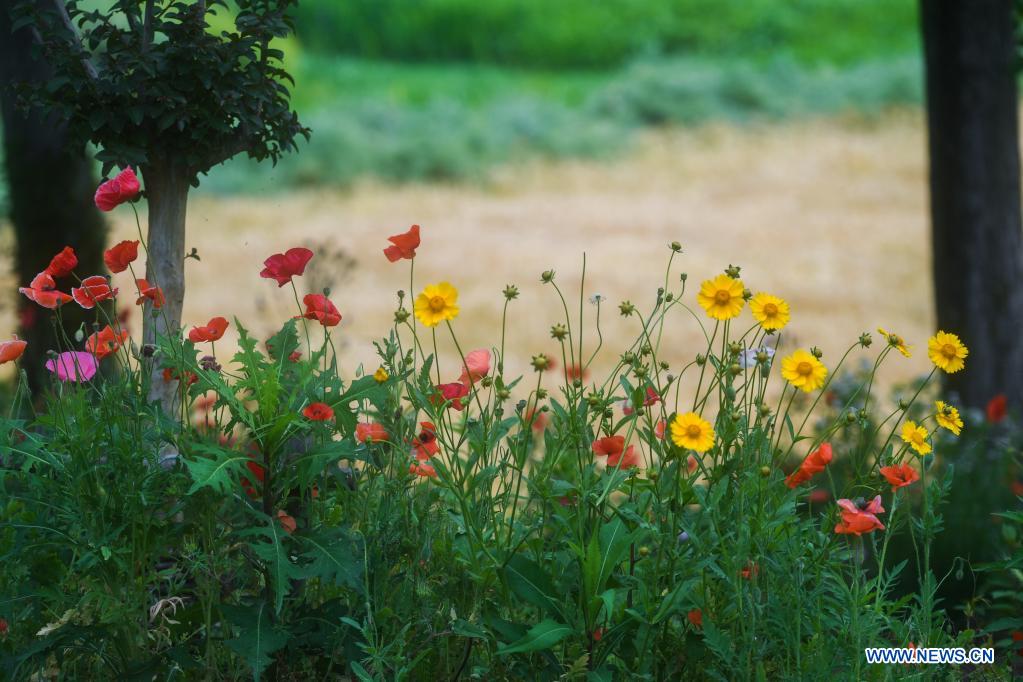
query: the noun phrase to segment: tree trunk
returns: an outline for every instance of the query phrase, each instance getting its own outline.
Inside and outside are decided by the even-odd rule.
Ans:
[[[172,162],[156,162],[142,167],[148,207],[148,232],[147,241],[148,255],[146,277],[150,283],[161,287],[166,301],[160,310],[146,306],[149,311],[144,319],[143,338],[145,344],[155,344],[158,336],[176,336],[180,333],[184,288],[185,224],[190,175],[187,170]],[[177,415],[178,381],[164,381],[159,360],[154,366],[149,398],[160,403],[168,414]]]
[[[4,162],[9,192],[9,207],[15,235],[15,270],[19,286],[26,286],[36,274],[46,268],[51,257],[68,244],[75,249],[79,260],[78,272],[82,277],[105,272],[102,257],[106,237],[104,221],[92,202],[97,185],[92,166],[82,145],[70,145],[65,124],[46,112],[36,109],[26,112],[18,107],[11,89],[15,83],[42,83],[51,76],[47,64],[32,57],[33,34],[27,27],[11,33],[10,0],[0,0],[0,113],[3,125]],[[63,334],[57,334],[44,309],[19,296],[18,304],[21,336],[28,343],[21,362],[27,373],[31,389],[36,392],[49,383],[49,376],[44,367],[47,351],[61,349]],[[69,305],[62,312],[66,335],[72,338],[78,326],[94,317],[76,305]],[[67,282],[58,282],[59,286],[66,291]]]
[[[921,23],[925,52],[933,253],[933,272],[938,328],[958,334],[971,350],[964,370],[948,376],[948,386],[966,406],[983,407],[991,397],[1002,392],[1018,407],[1023,401],[1023,239],[1021,221],[1018,110],[1014,0],[921,0]]]

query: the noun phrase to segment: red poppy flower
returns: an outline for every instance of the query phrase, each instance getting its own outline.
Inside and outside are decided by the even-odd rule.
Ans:
[[[162,377],[165,382],[168,382],[181,379],[175,371],[170,368],[163,368]],[[185,378],[189,386],[198,382],[199,378],[196,374],[190,371],[186,371]]]
[[[597,642],[601,641],[602,638],[605,632],[605,628],[597,628],[591,633],[593,641]]]
[[[121,331],[118,335],[108,324],[104,329],[89,336],[85,343],[85,349],[89,352],[96,356],[97,360],[101,360],[111,354],[116,352],[127,339],[128,335],[128,331]]]
[[[584,368],[577,364],[573,364],[566,366],[565,371],[566,381],[573,381],[577,379],[584,381],[589,377],[589,370]]]
[[[341,321],[342,316],[332,302],[325,296],[321,294],[307,294],[303,299],[306,309],[305,313],[299,317],[318,321],[325,327],[330,327],[335,326]]]
[[[105,277],[96,275],[88,277],[82,281],[82,287],[72,288],[72,296],[77,303],[84,309],[92,309],[97,304],[103,301],[108,300],[117,295],[118,289],[111,289],[108,281]]]
[[[105,212],[110,211],[120,204],[134,199],[140,193],[140,184],[137,177],[131,167],[129,166],[112,179],[102,183],[97,190],[94,197],[95,206]]]
[[[360,423],[356,424],[356,438],[358,442],[363,443],[368,441],[373,442],[383,442],[389,440],[389,436],[385,428],[380,423]]]
[[[545,430],[548,422],[548,418],[545,412],[530,407],[524,414],[524,419],[527,424],[530,424],[535,431],[541,432]]]
[[[702,628],[703,622],[702,615],[702,611],[697,608],[690,610],[687,614],[687,619],[694,627],[698,628]]]
[[[72,300],[72,296],[56,290],[56,285],[53,277],[45,271],[36,276],[31,282],[29,287],[19,287],[19,292],[23,294],[30,300],[46,308],[53,309]]]
[[[45,272],[55,278],[66,276],[72,272],[79,262],[73,248],[66,245],[62,251],[53,257]]]
[[[877,530],[884,530],[885,526],[880,522],[876,515],[885,511],[881,503],[881,498],[879,494],[868,503],[863,503],[862,508],[849,499],[842,499],[837,502],[841,509],[841,520],[835,527],[834,532],[840,534],[853,534],[857,536]]]
[[[136,283],[140,294],[135,304],[140,305],[147,299],[151,300],[154,308],[160,309],[164,304],[165,300],[164,295],[161,288],[151,284],[145,279],[137,279]]]
[[[1007,398],[1005,394],[999,394],[990,399],[986,407],[986,416],[989,423],[997,423],[1003,420],[1007,414]]]
[[[297,524],[294,518],[288,514],[285,510],[277,510],[277,517],[283,528],[288,534],[294,533],[297,528]]]
[[[830,492],[824,489],[815,489],[810,492],[808,499],[813,504],[820,504],[830,500]]]
[[[690,474],[694,473],[699,467],[699,461],[692,455],[687,456],[687,472]]]
[[[255,446],[250,446],[249,456],[253,459],[246,462],[246,466],[253,476],[254,481],[246,477],[242,477],[241,482],[247,494],[251,497],[258,497],[259,493],[255,487],[257,484],[261,487],[265,479],[265,468],[254,459],[258,455]]]
[[[907,486],[920,479],[920,477],[916,470],[911,466],[907,464],[893,465],[880,468],[880,472],[892,487],[893,493],[899,488]]]
[[[824,471],[826,466],[832,461],[833,457],[832,449],[829,443],[823,443],[819,448],[808,455],[801,464],[800,467],[786,478],[785,482],[788,487],[793,489],[805,482],[810,480],[814,476]]]
[[[138,240],[124,240],[104,252],[104,261],[108,268],[113,273],[119,273],[128,269],[129,265],[137,259],[139,242]]]
[[[315,402],[308,405],[303,411],[303,415],[307,418],[313,421],[326,421],[334,419],[334,410],[328,405],[321,402]]]
[[[750,580],[755,577],[759,576],[759,565],[755,562],[749,561],[744,568],[740,570],[741,577],[747,580]]]
[[[663,420],[659,420],[655,426],[654,433],[655,437],[660,440],[664,440],[664,436],[667,424],[665,420],[661,419]]]
[[[0,365],[17,360],[23,353],[27,345],[26,341],[18,339],[16,335],[11,339],[13,340],[0,342]]]
[[[265,268],[260,273],[260,277],[276,280],[280,288],[291,282],[293,277],[303,275],[306,266],[313,256],[313,252],[303,247],[295,247],[282,254],[274,254],[264,261]]]
[[[438,406],[450,400],[450,407],[460,412],[465,406],[462,401],[462,398],[469,395],[469,389],[467,385],[459,382],[453,382],[455,383],[441,384],[435,387],[438,393],[433,396],[433,403]]]
[[[648,386],[646,390],[646,396],[643,403],[643,407],[649,407],[660,401],[660,397],[654,389]],[[627,400],[623,402],[622,408],[625,416],[629,416],[634,413],[634,409],[632,405],[631,401]]]
[[[1010,485],[1010,489],[1014,496],[1023,496],[1023,482],[1013,480]]]
[[[301,351],[293,351],[289,356],[289,361],[295,363],[299,361],[301,357]]]
[[[416,256],[415,251],[420,245],[420,229],[419,225],[412,225],[410,229],[406,232],[401,234],[391,236],[387,238],[392,244],[384,249],[384,254],[391,263],[402,259],[412,259]]]
[[[421,431],[417,437],[412,440],[412,453],[418,461],[424,461],[439,452],[439,447],[437,443],[435,425],[429,422],[421,422]]]
[[[412,462],[409,468],[410,473],[423,477],[437,478],[437,474],[435,468],[430,464],[426,462]]]
[[[189,333],[188,337],[193,343],[208,342],[214,342],[220,340],[223,336],[229,324],[225,318],[217,316],[211,319],[206,326],[195,326]]]
[[[6,619],[0,618],[0,637],[6,637],[9,631],[9,625]]]

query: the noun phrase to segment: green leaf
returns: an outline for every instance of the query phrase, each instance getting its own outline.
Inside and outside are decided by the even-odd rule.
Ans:
[[[248,456],[235,451],[230,451],[220,447],[205,443],[197,443],[193,445],[194,450],[210,456],[206,457],[197,457],[185,456],[183,460],[194,482],[186,494],[191,495],[206,487],[211,487],[214,491],[224,494],[235,486],[236,479],[244,472],[246,463],[253,460]]]
[[[227,646],[237,653],[247,664],[253,673],[253,679],[258,681],[262,672],[272,663],[271,654],[285,646],[289,638],[288,632],[272,623],[268,606],[264,601],[249,607],[225,606],[221,607],[228,619],[239,628],[239,637],[226,641]]]
[[[300,571],[303,577],[316,577],[337,585],[346,585],[364,594],[365,589],[363,578],[363,550],[357,537],[343,530],[339,530],[332,533],[324,533],[300,538],[305,550],[301,557],[307,564],[301,567]]]
[[[261,537],[266,541],[252,543],[251,549],[263,561],[270,574],[274,598],[274,608],[276,613],[280,613],[285,597],[290,590],[290,581],[304,577],[298,567],[292,563],[282,543],[284,530],[276,519],[260,514],[264,521],[264,525],[240,531],[238,535],[242,537]]]
[[[624,556],[633,540],[633,534],[629,532],[624,522],[617,518],[603,525],[599,532],[600,550],[601,554],[599,572],[595,592],[601,591],[616,566],[623,560]]]
[[[549,613],[564,616],[560,606],[554,599],[556,592],[554,585],[551,579],[537,563],[521,554],[517,554],[509,560],[504,568],[504,577],[510,589],[519,597],[529,603],[540,608]]]
[[[507,646],[500,646],[497,652],[500,656],[515,653],[524,653],[549,649],[571,634],[573,628],[550,619],[546,619],[529,630],[523,638]]]

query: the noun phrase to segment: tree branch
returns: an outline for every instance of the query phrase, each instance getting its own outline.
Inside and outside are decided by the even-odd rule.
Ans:
[[[81,59],[82,65],[90,79],[94,81],[98,79],[98,72],[87,55],[88,54],[70,18],[63,0],[53,0],[53,4],[64,26],[83,52]]]

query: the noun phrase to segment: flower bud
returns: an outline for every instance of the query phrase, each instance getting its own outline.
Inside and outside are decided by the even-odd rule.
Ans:
[[[627,352],[622,354],[621,359],[622,362],[627,365],[633,365],[636,361],[636,357],[632,352]]]
[[[771,408],[765,403],[760,403],[758,410],[760,416],[765,418],[771,415]]]
[[[725,274],[733,279],[738,279],[740,275],[741,268],[730,264],[725,270]]]
[[[645,557],[649,556],[650,552],[650,550],[648,546],[641,546],[638,551],[640,557]]]
[[[667,292],[664,297],[665,301],[671,303],[674,299],[674,294],[671,292]]]
[[[399,300],[400,301],[404,299],[405,295],[405,291],[403,290],[398,290],[397,292],[397,296]]]
[[[908,409],[910,405],[910,402],[903,398],[900,398],[898,402],[899,409],[904,411]]]
[[[771,475],[771,468],[767,465],[760,467],[759,472],[762,477],[766,478]]]
[[[733,355],[739,355],[742,351],[742,345],[737,342],[733,341],[728,344],[728,352]]]
[[[548,391],[543,388],[538,388],[536,392],[537,398],[539,400],[545,400],[548,396]],[[546,411],[546,405],[541,409]]]
[[[492,386],[494,382],[493,378],[489,376],[484,376],[481,381],[481,385],[485,388],[488,388]]]
[[[504,389],[499,389],[496,393],[498,399],[502,401],[510,399],[511,394],[510,390],[502,388]]]
[[[627,300],[619,303],[619,308],[621,316],[628,317],[635,313],[636,309],[634,305],[629,301]]]
[[[851,411],[846,413],[845,418],[846,423],[851,425],[856,422],[857,418],[855,413]]]
[[[544,283],[550,283],[553,281],[555,274],[555,270],[546,270],[541,275],[541,281]]]
[[[676,253],[680,253],[682,250],[682,246],[680,242],[676,241],[672,241],[670,245],[671,250]]]
[[[509,301],[517,298],[519,294],[519,291],[516,286],[508,284],[504,289],[503,292],[504,297]]]
[[[859,341],[860,345],[864,348],[868,348],[872,343],[872,338],[869,332],[865,332],[859,336]]]
[[[541,372],[547,369],[550,365],[549,359],[546,355],[540,354],[541,355],[532,356],[531,360],[531,364],[535,371]]]
[[[677,536],[677,540],[679,544],[683,544],[688,542],[690,538],[689,534],[685,531],[681,531]]]
[[[736,376],[740,374],[742,370],[739,364],[733,363],[728,366],[728,371],[732,376]]]
[[[568,331],[565,325],[559,323],[552,326],[550,332],[551,337],[560,341],[562,341],[567,337]]]
[[[687,273],[683,272],[680,275],[680,281],[684,283],[685,282],[687,281],[687,277],[688,277]]]
[[[810,348],[811,355],[819,360],[823,355],[823,351],[819,348],[815,346]]]
[[[406,322],[409,318],[409,313],[405,308],[400,308],[394,312],[394,321],[399,324]]]
[[[583,383],[581,379],[577,378],[573,380],[572,385],[574,388],[578,389],[582,388]]]
[[[749,301],[753,296],[753,294],[751,290],[747,288],[743,288],[742,296],[745,301]]]
[[[706,362],[706,358],[707,357],[702,354],[698,354],[696,357],[695,361],[697,365],[703,367]]]

